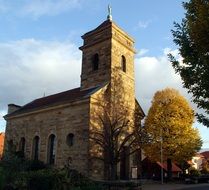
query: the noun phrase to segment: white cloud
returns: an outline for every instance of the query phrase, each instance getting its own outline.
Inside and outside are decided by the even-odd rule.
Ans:
[[[137,56],[141,56],[140,57],[144,55],[148,52],[150,51],[147,49],[141,49],[137,52]]]
[[[22,105],[34,99],[41,97],[45,94],[48,95],[73,88],[79,86],[81,66],[81,53],[74,44],[67,42],[60,42],[56,41],[50,42],[31,39],[23,39],[23,40],[6,43],[0,43],[0,105],[0,131],[4,131],[5,127],[5,122],[2,116],[6,114],[7,104],[14,103]],[[135,60],[136,95],[136,96],[140,103],[146,114],[151,105],[151,101],[155,92],[163,89],[167,87],[171,87],[176,89],[189,100],[191,96],[182,88],[180,76],[175,74],[174,70],[168,60],[167,55],[171,51],[174,55],[178,55],[178,51],[166,48],[162,51],[162,55],[157,57],[146,56],[137,58]],[[204,141],[208,138],[203,134],[208,134],[208,132],[202,132],[203,128],[201,125],[198,126]],[[205,141],[204,147],[208,147],[208,145]],[[193,108],[196,109],[195,105],[192,104]],[[199,125],[196,122],[195,126]]]
[[[30,0],[32,1],[27,1],[20,11],[22,15],[31,15],[35,18],[37,18],[44,15],[50,15],[48,16],[54,15],[71,10],[75,8],[79,8],[81,4],[81,0]]]
[[[36,19],[42,16],[52,16],[60,14],[66,12],[68,12],[74,9],[78,9],[81,8],[86,1],[82,0],[30,0],[14,1],[0,0],[0,13],[6,13],[15,14],[15,16],[31,16]]]
[[[34,99],[41,97],[45,94],[48,95],[77,87],[80,85],[81,59],[81,53],[75,45],[69,42],[60,42],[56,41],[50,42],[31,39],[23,39],[23,40],[5,43],[0,43],[0,104],[0,131],[4,130],[5,123],[2,116],[6,114],[7,104],[14,103],[22,105]],[[172,52],[174,55],[178,55],[178,51],[166,48],[162,51],[162,55],[157,57],[146,56],[140,57],[135,59],[136,96],[145,112],[146,113],[151,105],[151,101],[155,92],[163,89],[167,87],[171,87],[176,89],[189,100],[190,96],[182,86],[180,76],[175,74],[174,70],[168,60],[167,55],[168,52]],[[191,105],[196,109],[194,104]]]
[[[138,21],[137,26],[136,24],[135,30],[142,29],[143,29],[147,28],[152,21],[150,20],[146,20],[148,21]]]
[[[6,43],[0,43],[0,80],[3,81],[0,85],[0,109],[5,111],[7,103],[16,103],[21,105],[33,99],[43,96],[44,92],[47,95],[79,86],[80,79],[81,53],[74,44],[67,42],[49,42],[32,39],[23,39],[23,40]],[[168,60],[167,55],[171,51],[174,55],[178,55],[178,51],[165,48],[163,51],[161,56],[157,57],[145,56],[136,58],[135,63],[136,89],[136,95],[146,113],[148,109],[149,109],[153,95],[158,90],[168,87],[176,88],[185,96],[189,99],[190,97],[184,88],[182,88],[182,82],[179,75],[175,74],[174,70]],[[149,50],[143,49],[139,54],[143,55]]]
[[[179,90],[182,95],[186,97],[190,102],[190,96],[187,92],[182,86],[182,81],[179,75],[175,74],[174,70],[171,65],[166,54],[171,53],[175,55],[178,55],[178,51],[165,48],[163,51],[161,56],[157,57],[150,57],[146,56],[138,58],[136,58],[135,63],[135,67],[136,89],[136,95],[146,114],[151,105],[151,101],[155,92],[159,90],[161,90],[167,87],[175,88],[175,89]],[[192,103],[192,105],[196,110],[196,108]]]
[[[161,90],[167,87],[175,88],[188,100],[195,111],[199,113],[204,113],[204,111],[197,108],[195,104],[191,102],[191,97],[192,95],[187,93],[187,89],[183,88],[182,81],[179,75],[175,73],[174,69],[168,59],[167,54],[172,53],[178,60],[182,62],[182,58],[179,54],[178,50],[173,50],[166,48],[162,51],[162,55],[157,57],[149,57],[147,56],[136,58],[135,63],[135,68],[136,90],[136,96],[146,115],[150,107],[152,99],[156,91]],[[193,126],[197,128],[200,132],[203,142],[203,148],[208,148],[209,146],[208,139],[209,129],[195,121]]]
[[[6,126],[5,121],[3,118],[4,115],[6,115],[6,110],[0,110],[0,132],[5,131],[5,124]]]
[[[52,42],[40,41],[33,39],[27,39],[8,43],[0,43],[0,89],[0,109],[4,114],[8,103],[14,103],[22,105],[36,98],[42,97],[45,93],[47,95],[70,89],[79,86],[80,79],[81,55],[79,51],[75,45],[69,42],[58,42],[56,41]]]

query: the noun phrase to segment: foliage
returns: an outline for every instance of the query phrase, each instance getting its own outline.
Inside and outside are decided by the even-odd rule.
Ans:
[[[27,178],[28,188],[31,190],[61,190],[65,189],[74,190],[96,190],[103,189],[101,186],[95,183],[91,180],[75,170],[70,170],[67,168],[66,168],[58,170],[59,169],[47,169],[36,171],[32,171],[28,173],[27,174]]]
[[[3,172],[2,173],[3,182],[1,183],[8,184],[13,183],[15,186],[20,187],[25,186],[26,184],[26,176],[23,174],[27,171],[34,171],[46,168],[46,165],[42,162],[41,161],[29,160],[25,159],[20,152],[8,151],[4,156],[0,163],[1,168]]]
[[[209,0],[192,0],[183,3],[186,13],[185,17],[182,21],[181,24],[175,23],[174,24],[176,30],[172,30],[174,41],[179,47],[179,52],[183,59],[183,63],[175,58],[172,54],[169,55],[172,65],[177,73],[179,73],[183,81],[184,87],[188,89],[189,92],[193,94],[193,101],[197,104],[198,108],[200,108],[204,110],[206,114],[209,114],[209,92],[208,88],[209,84]],[[209,119],[206,115],[202,114],[197,114],[198,121],[209,127]]]
[[[3,189],[3,187],[5,184],[5,177],[4,172],[2,167],[0,167],[0,189]]]
[[[18,152],[12,151],[7,151],[4,156],[0,163],[1,171],[0,179],[2,179],[0,183],[4,186],[8,186],[17,187],[20,189],[24,189],[25,186],[26,188],[26,183],[28,178],[28,174],[27,171],[34,171],[42,169],[46,167],[44,163],[40,161],[28,160],[24,158],[23,154],[19,151]]]
[[[61,190],[65,189],[76,190],[89,190],[104,189],[100,185],[96,184],[92,181],[75,170],[71,170],[68,168],[59,169],[47,168],[43,163],[39,161],[35,161],[27,160],[23,158],[18,156],[14,153],[15,154],[10,154],[5,157],[1,162],[0,173],[0,189],[8,188],[12,189],[31,190]],[[19,168],[18,166],[19,163]]]
[[[186,170],[190,168],[191,165],[189,164],[187,160],[183,160],[178,162],[178,166],[182,169],[184,176],[186,174]]]
[[[6,153],[0,163],[1,169],[2,167],[4,182],[2,183],[7,184],[14,182],[17,177],[19,172],[25,171],[27,167],[27,164],[25,164],[25,161],[23,157],[20,157],[19,153],[9,151],[9,152]]]
[[[202,142],[199,135],[197,129],[191,128],[194,120],[194,115],[193,111],[184,97],[179,94],[179,92],[173,89],[166,88],[166,89],[161,91],[157,91],[154,96],[151,107],[145,120],[145,129],[148,135],[151,139],[149,143],[145,145],[144,150],[146,155],[151,159],[155,161],[159,161],[160,159],[161,139],[162,141],[163,156],[164,160],[169,160],[167,159],[178,161],[188,160],[201,148]]]
[[[209,174],[209,169],[208,168],[204,168],[201,170],[201,174]]]
[[[198,172],[198,170],[194,168],[190,168],[189,170],[189,174],[192,176],[200,176],[201,174],[199,170]]]
[[[58,170],[52,169],[43,169],[45,170],[32,171],[27,173],[27,185],[30,190],[51,190],[55,189],[58,190],[62,190],[63,188],[62,184],[63,174],[58,172]]]
[[[38,160],[28,160],[24,163],[27,165],[27,171],[35,171],[47,168],[47,167],[42,161]]]
[[[99,184],[96,183],[83,175],[77,171],[75,170],[73,170],[66,168],[62,171],[65,173],[65,181],[68,185],[68,188],[74,190],[74,189],[85,190],[95,190],[99,189],[103,190],[103,187]]]

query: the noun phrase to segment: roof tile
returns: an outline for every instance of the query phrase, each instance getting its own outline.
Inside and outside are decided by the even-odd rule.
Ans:
[[[86,90],[82,90],[79,88],[77,88],[66,91],[48,96],[33,100],[33,101],[23,106],[19,109],[16,111],[6,115],[5,117],[13,116],[16,115],[20,114],[25,113],[39,109],[40,109],[53,106],[58,105],[62,103],[66,103],[81,99],[89,97],[98,87],[94,87]]]

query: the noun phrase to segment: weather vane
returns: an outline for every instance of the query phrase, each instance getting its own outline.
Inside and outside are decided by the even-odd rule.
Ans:
[[[110,5],[108,5],[108,14],[107,19],[111,21],[112,19],[112,9]]]

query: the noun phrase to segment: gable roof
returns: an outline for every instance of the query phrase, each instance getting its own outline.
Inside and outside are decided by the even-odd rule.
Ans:
[[[146,116],[144,112],[137,99],[135,97],[135,102],[142,114],[143,119],[145,116]]]
[[[204,151],[206,152],[202,152],[201,155],[203,155],[205,159],[209,159],[209,151]]]
[[[99,25],[99,26],[92,30],[86,33],[82,36],[82,38],[86,37],[86,36],[94,34],[94,33],[103,29],[112,25],[112,21],[108,20],[105,20],[104,22]]]
[[[96,35],[94,34],[105,30],[106,29],[113,27],[120,29],[120,33],[121,32],[130,40],[134,42],[134,39],[127,33],[122,29],[112,20],[106,19],[108,20],[106,20],[97,27],[94,29],[86,33],[82,36],[83,39],[87,37],[87,36]]]
[[[172,163],[172,172],[182,172],[182,171],[176,164]],[[167,163],[155,162],[166,171],[167,171]]]
[[[37,110],[54,106],[75,101],[77,100],[84,99],[88,97],[100,88],[99,86],[91,88],[90,89],[82,90],[79,88],[77,88],[62,92],[48,96],[33,100],[33,101],[23,106],[19,109],[18,110],[6,115],[4,118],[7,118],[11,116],[15,116],[21,114],[26,113]]]
[[[203,158],[204,157],[202,153],[196,153],[194,157],[193,155],[193,159],[195,157]]]

